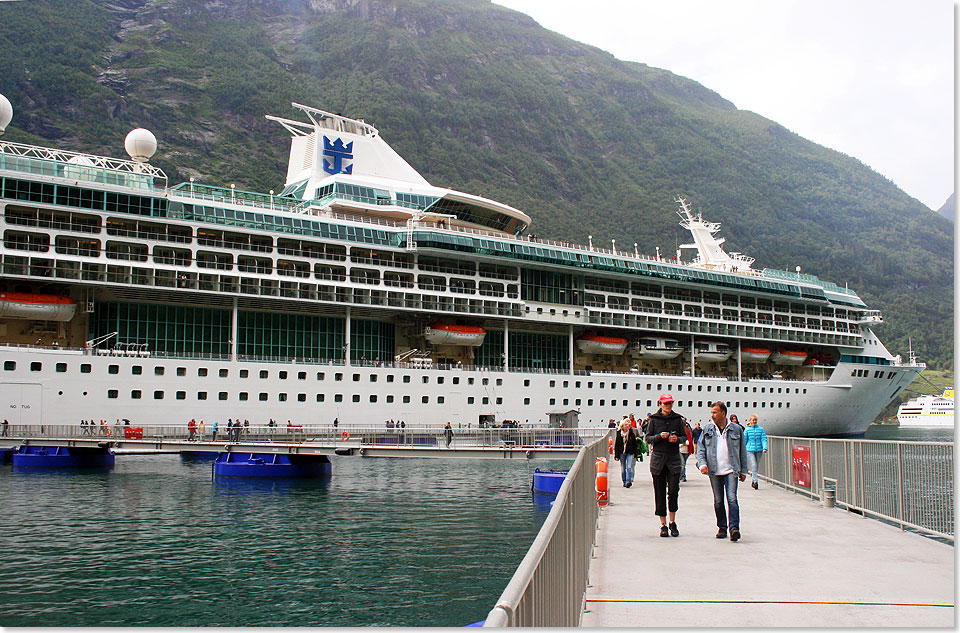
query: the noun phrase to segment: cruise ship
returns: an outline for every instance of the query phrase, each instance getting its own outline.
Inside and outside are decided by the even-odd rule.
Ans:
[[[289,161],[283,190],[260,193],[193,181],[170,185],[163,171],[149,163],[158,143],[149,130],[135,129],[124,140],[129,160],[0,141],[0,292],[0,402],[10,423],[78,424],[81,420],[128,418],[138,425],[181,424],[192,418],[225,421],[229,418],[314,424],[381,425],[390,418],[428,426],[477,426],[479,419],[511,419],[530,426],[547,423],[549,413],[577,413],[580,425],[605,425],[610,418],[654,412],[659,394],[673,393],[676,409],[692,423],[708,421],[710,401],[722,400],[743,419],[755,412],[770,435],[837,436],[861,433],[924,366],[890,354],[870,328],[883,320],[849,288],[797,272],[753,268],[753,258],[723,250],[719,224],[705,220],[678,197],[679,222],[693,237],[672,256],[644,255],[630,249],[538,239],[528,233],[532,220],[524,212],[494,200],[432,185],[387,144],[373,124],[294,103],[296,118],[266,116],[290,135]],[[5,104],[0,129],[11,120],[9,101]]]
[[[955,426],[954,393],[953,387],[948,387],[939,395],[923,395],[905,402],[899,407],[897,416],[900,427],[951,428]]]

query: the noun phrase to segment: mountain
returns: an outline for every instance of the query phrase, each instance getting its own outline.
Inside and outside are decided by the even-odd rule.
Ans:
[[[674,198],[682,194],[710,220],[722,222],[727,249],[756,257],[758,266],[803,271],[854,289],[869,305],[883,310],[886,322],[877,331],[894,353],[906,351],[908,335],[924,361],[941,368],[953,367],[953,225],[857,160],[804,139],[775,122],[736,107],[713,90],[663,69],[618,60],[605,52],[548,31],[523,14],[479,0],[73,0],[65,12],[62,1],[0,2],[0,43],[6,59],[0,67],[0,91],[12,101],[17,114],[3,139],[120,156],[125,132],[142,125],[156,133],[161,147],[153,160],[175,183],[192,176],[203,183],[264,191],[282,188],[288,148],[287,134],[262,115],[292,116],[292,100],[375,123],[384,138],[432,183],[493,198],[527,211],[534,219],[532,230],[542,237],[638,245],[642,253],[671,252],[689,237],[677,225]]]
[[[951,221],[951,222],[955,220],[955,194],[952,193],[941,207],[941,208],[937,210],[937,214]]]

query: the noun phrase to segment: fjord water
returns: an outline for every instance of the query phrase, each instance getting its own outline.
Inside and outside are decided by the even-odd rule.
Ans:
[[[5,549],[0,571],[0,626],[461,626],[484,619],[509,580],[543,522],[550,507],[536,504],[530,490],[534,468],[566,468],[570,463],[518,460],[333,458],[333,477],[316,480],[258,480],[212,478],[212,461],[182,461],[177,455],[119,456],[112,472],[50,472],[0,467],[0,535]]]

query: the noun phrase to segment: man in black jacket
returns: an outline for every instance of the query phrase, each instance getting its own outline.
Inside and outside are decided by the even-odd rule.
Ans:
[[[675,517],[678,507],[679,482],[683,465],[679,450],[679,442],[686,437],[682,417],[673,411],[674,398],[669,394],[664,394],[658,399],[660,409],[650,417],[646,433],[646,441],[652,451],[650,469],[652,473],[656,507],[655,514],[660,518],[661,528],[660,537],[680,536],[675,521]],[[668,511],[670,520],[669,527],[666,520]]]

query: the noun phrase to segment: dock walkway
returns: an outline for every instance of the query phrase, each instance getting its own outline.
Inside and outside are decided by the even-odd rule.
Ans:
[[[749,479],[739,486],[742,540],[718,539],[709,479],[696,470],[692,457],[687,468],[689,481],[681,484],[677,521],[680,537],[660,538],[648,462],[638,463],[633,488],[622,488],[619,464],[611,461],[610,476],[611,505],[601,511],[582,627],[876,627],[955,627],[955,552],[953,546],[836,508],[822,508],[819,501],[761,482],[759,491],[751,489]]]

